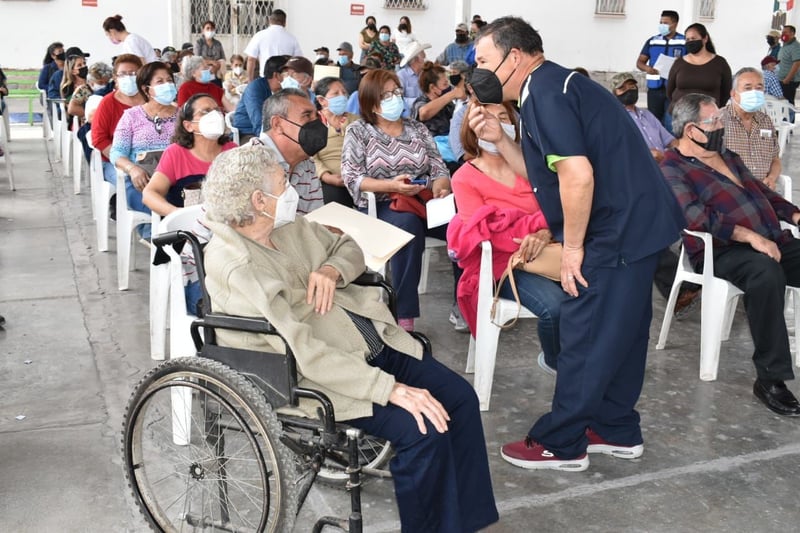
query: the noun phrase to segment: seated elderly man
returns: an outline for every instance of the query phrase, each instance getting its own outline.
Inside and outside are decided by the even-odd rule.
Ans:
[[[298,212],[304,215],[322,206],[324,202],[321,181],[318,176],[313,156],[327,145],[328,129],[318,117],[315,106],[306,96],[302,89],[281,89],[266,100],[263,111],[262,133],[259,138],[261,142],[273,151],[289,177],[290,183],[299,194]]]
[[[754,346],[753,360],[757,373],[753,393],[772,411],[784,416],[800,416],[800,404],[784,382],[794,378],[788,335],[783,315],[785,286],[800,286],[800,240],[794,239],[788,230],[781,230],[780,220],[796,224],[800,219],[800,210],[753,176],[739,156],[724,148],[725,129],[721,113],[712,97],[699,94],[687,94],[673,105],[673,128],[678,138],[678,148],[667,151],[661,168],[684,211],[690,230],[710,232],[714,238],[714,274],[729,281],[745,293],[744,302]],[[687,236],[683,241],[694,265],[699,266],[703,256],[702,240]]]
[[[365,270],[363,253],[348,235],[335,235],[323,227],[295,215],[298,196],[274,154],[260,146],[248,145],[220,154],[210,167],[204,187],[208,224],[214,235],[206,249],[206,283],[214,311],[230,314],[266,317],[280,332],[296,356],[300,385],[324,392],[333,402],[336,419],[391,441],[397,453],[390,463],[403,532],[435,531],[450,532],[477,531],[498,520],[478,404],[473,388],[461,377],[437,361],[415,339],[398,326],[387,307],[375,299],[373,289],[350,284]],[[275,352],[267,337],[248,333],[219,331],[219,344]],[[313,417],[315,404],[300,400],[300,408]]]
[[[769,116],[763,111],[765,103],[765,89],[763,74],[755,68],[746,67],[739,70],[734,76],[731,98],[722,110],[722,115],[725,128],[725,145],[727,149],[737,153],[755,178],[761,180],[774,191],[781,170],[781,164],[777,134],[773,123]]]

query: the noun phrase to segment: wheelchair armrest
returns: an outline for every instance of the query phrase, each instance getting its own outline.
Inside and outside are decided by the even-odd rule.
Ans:
[[[381,283],[385,281],[383,277],[380,273],[369,271],[365,271],[357,278],[353,282],[354,284],[364,286],[381,286]]]
[[[409,333],[413,337],[422,345],[424,351],[428,352],[432,354],[432,346],[431,342],[428,337],[421,333],[416,331],[413,331]]]
[[[276,329],[264,317],[245,317],[212,313],[208,313],[202,318],[194,322],[201,322],[201,327],[207,327],[225,329],[246,332],[279,335]]]
[[[395,291],[391,285],[386,281],[382,275],[376,272],[366,271],[357,278],[351,283],[361,286],[370,286],[382,288],[387,293],[387,304],[391,312],[396,321],[397,319],[396,305],[397,299]]]

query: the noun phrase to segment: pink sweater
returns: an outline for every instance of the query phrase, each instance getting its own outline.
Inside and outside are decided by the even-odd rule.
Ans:
[[[527,213],[535,213],[540,211],[540,207],[531,187],[530,182],[525,178],[518,176],[513,188],[500,183],[485,174],[468,161],[456,171],[452,178],[452,187],[458,208],[458,213],[462,220],[469,220],[478,209],[486,204],[501,208],[517,209]]]

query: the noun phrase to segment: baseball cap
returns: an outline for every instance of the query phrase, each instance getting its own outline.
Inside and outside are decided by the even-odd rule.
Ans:
[[[177,52],[175,48],[171,46],[167,46],[162,49],[162,55],[163,53],[172,52]]]
[[[294,56],[296,57],[291,57],[281,69],[281,73],[282,72],[287,69],[291,69],[297,72],[305,73],[312,77],[313,77],[314,73],[314,66],[307,58],[299,56]]]
[[[313,52],[324,52],[327,54],[329,54],[329,50],[328,48],[323,46],[313,50],[315,51]]]
[[[611,79],[610,84],[611,90],[616,89],[622,86],[625,82],[629,80],[633,81],[638,84],[636,77],[630,72],[624,72],[614,75]]]
[[[181,49],[184,50],[192,49],[194,48],[193,44],[189,42],[185,42],[184,44],[183,42]]]
[[[353,48],[351,43],[347,42],[342,42],[337,49],[339,51],[344,51],[348,52],[353,53]]]
[[[361,64],[359,69],[360,73],[366,70],[380,69],[381,65],[379,60],[373,57],[367,57]]]
[[[460,23],[456,26],[455,31],[460,31],[467,32],[470,30],[469,29],[466,23]]]
[[[85,53],[78,47],[69,47],[65,52],[65,56],[68,58],[75,56],[90,57],[90,53]]]
[[[766,35],[774,37],[778,39],[780,38],[781,34],[778,30],[774,30],[774,29],[767,33],[769,34]]]
[[[761,66],[764,67],[770,64],[775,64],[779,63],[779,60],[774,57],[770,55],[768,55],[761,60]]]

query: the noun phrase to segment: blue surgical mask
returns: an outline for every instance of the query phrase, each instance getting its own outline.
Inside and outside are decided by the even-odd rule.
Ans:
[[[299,82],[291,76],[288,76],[282,80],[281,85],[282,89],[301,89],[301,86]]]
[[[343,95],[339,95],[329,98],[328,99],[328,107],[329,111],[335,115],[342,115],[346,110],[348,98]]]
[[[348,56],[344,55],[340,55],[338,58],[338,62],[340,66],[345,66],[349,63],[349,59]]]
[[[395,121],[400,118],[404,110],[404,101],[402,96],[394,95],[388,100],[381,100],[381,113],[378,114],[387,121]]]
[[[662,23],[658,25],[658,33],[663,36],[665,36],[669,34],[670,33],[670,29],[668,24],[664,24]]]
[[[762,109],[765,103],[765,95],[764,91],[754,90],[739,92],[740,98],[739,106],[746,112],[754,112]]]
[[[379,38],[381,42],[388,42],[390,39],[390,34],[385,33],[381,33]]]
[[[152,87],[155,94],[153,98],[159,103],[163,105],[168,105],[174,102],[177,95],[177,90],[174,83],[165,83]]]
[[[212,79],[212,75],[210,69],[203,69],[205,70],[201,70],[201,77],[200,82],[203,83],[209,83]]]
[[[139,91],[136,82],[136,76],[121,76],[117,78],[117,86],[120,92],[126,96],[131,97],[136,95]]]

